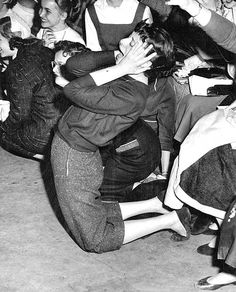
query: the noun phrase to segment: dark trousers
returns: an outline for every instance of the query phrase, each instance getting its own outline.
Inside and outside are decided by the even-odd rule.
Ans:
[[[107,201],[120,201],[118,202],[126,201],[126,196],[131,190],[134,183],[146,178],[160,163],[160,143],[157,135],[150,126],[146,124],[143,120],[139,119],[133,126],[119,134],[116,138],[113,139],[112,144],[109,145],[100,149],[104,167],[104,176],[100,191],[102,196],[102,200]],[[142,200],[141,196],[138,200]]]

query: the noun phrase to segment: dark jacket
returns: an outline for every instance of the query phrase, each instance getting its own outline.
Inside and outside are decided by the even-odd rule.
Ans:
[[[41,43],[37,43],[34,41],[29,45],[19,47],[16,58],[11,60],[5,72],[5,87],[7,94],[7,98],[10,102],[10,114],[6,121],[0,124],[0,142],[2,146],[8,150],[24,156],[32,156],[36,154],[44,154],[48,147],[51,141],[53,133],[53,129],[57,123],[58,119],[65,109],[60,104],[59,94],[54,84],[54,78],[51,66],[51,62],[53,57],[52,52],[47,48],[43,47]]]
[[[71,58],[70,63],[78,64],[70,69],[67,63],[67,67],[72,74],[75,67],[80,68],[82,76],[74,80],[64,87],[64,93],[75,105],[70,107],[61,119],[58,127],[60,136],[73,148],[79,151],[95,151],[98,146],[104,146],[116,136],[129,127],[139,118],[144,109],[149,92],[149,87],[145,84],[134,79],[128,76],[125,76],[100,86],[97,86],[91,76],[85,73],[89,66],[91,71],[93,66],[97,69],[99,65],[99,61],[104,64],[109,59],[106,52],[88,52]],[[91,57],[87,55],[96,56],[91,65]],[[79,70],[76,75],[79,76]],[[104,60],[101,59],[104,55]],[[113,56],[113,63],[115,62]]]

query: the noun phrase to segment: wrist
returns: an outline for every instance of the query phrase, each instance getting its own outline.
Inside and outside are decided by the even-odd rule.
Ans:
[[[128,66],[125,66],[127,65],[122,63],[124,62],[121,62],[116,65],[119,71],[121,76],[123,76],[129,74]]]

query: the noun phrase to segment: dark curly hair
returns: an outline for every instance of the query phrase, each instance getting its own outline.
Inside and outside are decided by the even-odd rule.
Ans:
[[[64,56],[66,56],[69,54],[70,56],[74,56],[75,54],[89,51],[91,50],[87,48],[82,44],[78,42],[73,42],[65,40],[64,41],[60,41],[56,43],[54,49],[54,53],[59,52],[57,51],[62,51]]]
[[[148,77],[151,82],[157,77],[170,75],[175,64],[175,53],[174,44],[168,32],[162,28],[157,27],[154,23],[150,24],[146,23],[146,19],[137,24],[134,30],[141,37],[142,41],[147,43],[148,45],[152,44],[153,46],[148,55],[156,51],[157,55],[151,59],[152,63],[152,68],[143,73]]]
[[[71,0],[54,0],[56,4],[57,4],[61,11],[66,12],[68,16],[69,16],[73,7],[73,1]]]

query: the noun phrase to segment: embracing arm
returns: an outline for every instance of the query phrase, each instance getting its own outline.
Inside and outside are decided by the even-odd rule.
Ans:
[[[95,84],[93,79],[89,74],[87,76],[74,80],[64,87],[64,92],[67,97],[73,102],[79,106],[89,111],[96,113],[112,115],[136,115],[136,113],[140,114],[144,108],[145,98],[142,96],[148,92],[137,92],[134,82],[134,86],[130,86],[130,82],[126,82],[125,80],[120,80],[116,82],[98,86]]]
[[[66,86],[64,88],[65,95],[76,104],[89,110],[98,113],[120,114],[124,115],[136,109],[139,105],[138,96],[134,102],[135,95],[133,89],[129,87],[125,81],[116,81],[115,86],[112,84],[103,85],[109,82],[129,74],[138,74],[150,68],[151,64],[150,60],[157,54],[153,53],[146,57],[146,56],[152,48],[152,44],[145,49],[146,45],[141,42],[137,42],[129,51],[117,65],[96,71],[76,79],[71,82]]]
[[[97,86],[104,84],[121,77],[126,75],[130,75],[132,74],[136,75],[142,73],[151,68],[152,64],[150,60],[156,55],[156,51],[148,56],[149,51],[153,48],[152,44],[147,47],[147,44],[140,41],[133,44],[132,46],[119,61],[116,65],[106,68],[95,71],[90,74]]]
[[[90,73],[91,72],[100,68],[115,65],[115,55],[114,51],[97,51],[99,52],[87,51],[89,52],[80,53],[73,56],[68,59],[66,63],[66,67],[67,71],[77,77],[80,77]]]

